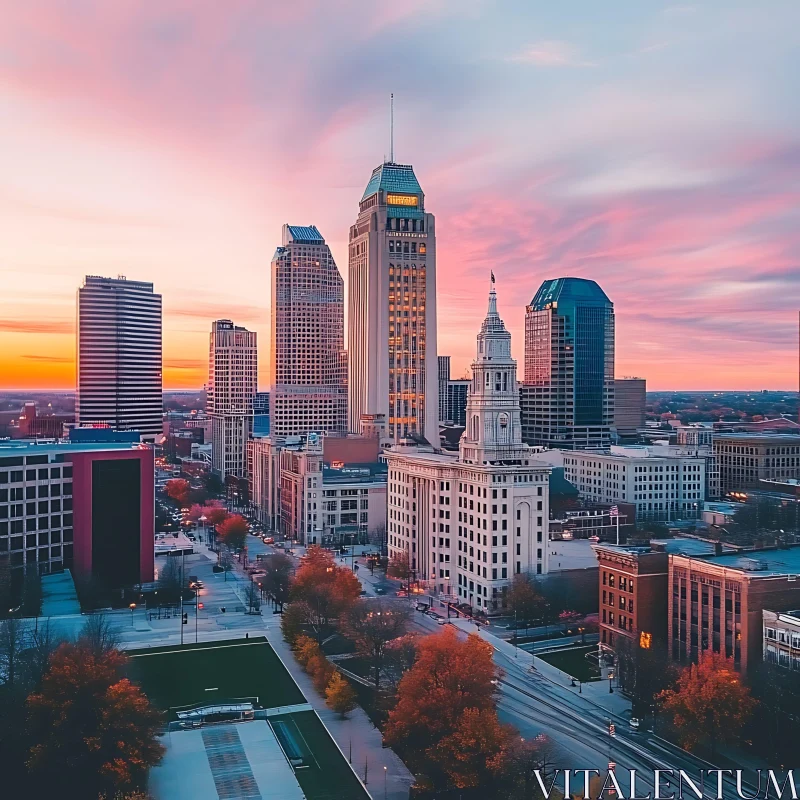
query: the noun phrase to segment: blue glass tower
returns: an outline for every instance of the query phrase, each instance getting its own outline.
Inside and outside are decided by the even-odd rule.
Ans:
[[[567,449],[593,449],[609,447],[614,416],[614,305],[595,281],[568,277],[544,281],[526,310],[524,383],[522,391],[523,435],[530,444]]]

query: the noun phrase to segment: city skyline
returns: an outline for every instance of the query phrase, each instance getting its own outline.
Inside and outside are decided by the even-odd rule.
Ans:
[[[603,8],[585,4],[579,13],[513,2],[501,17],[486,3],[416,2],[381,9],[355,0],[336,12],[312,1],[279,8],[246,4],[223,10],[175,2],[155,9],[133,4],[96,7],[63,1],[32,8],[9,4],[0,38],[0,99],[7,119],[1,137],[4,296],[0,300],[0,389],[75,389],[75,292],[85,275],[125,275],[133,281],[153,282],[164,299],[164,388],[199,388],[206,380],[208,327],[215,318],[235,319],[269,343],[269,259],[282,223],[313,220],[325,233],[337,264],[347,264],[347,235],[366,175],[389,153],[388,95],[395,92],[395,161],[413,164],[437,218],[438,352],[453,356],[453,376],[462,376],[471,358],[471,330],[481,315],[488,272],[493,269],[509,300],[504,317],[521,364],[525,305],[543,280],[569,276],[595,279],[615,304],[618,343],[615,373],[642,375],[651,389],[796,389],[797,295],[800,255],[797,190],[800,119],[793,96],[798,55],[792,48],[800,10],[789,2],[775,4],[768,15],[746,3]],[[300,24],[309,56],[301,64],[289,57]],[[292,124],[274,110],[285,107],[288,87],[294,103]],[[259,386],[267,388],[264,362]]]

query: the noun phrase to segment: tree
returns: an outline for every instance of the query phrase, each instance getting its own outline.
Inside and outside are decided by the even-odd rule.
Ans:
[[[120,640],[119,632],[113,627],[109,618],[104,613],[95,613],[87,616],[79,638],[79,644],[82,650],[90,653],[99,659],[115,652]]]
[[[675,668],[669,658],[665,647],[646,639],[632,641],[621,635],[617,638],[616,655],[618,684],[632,699],[632,711],[635,716],[643,716],[651,711],[660,692],[667,688],[676,679]],[[642,641],[647,645],[642,647]]]
[[[227,547],[233,550],[240,550],[244,547],[249,530],[249,526],[246,520],[240,515],[233,515],[228,517],[217,526],[216,531],[218,536]]]
[[[262,587],[282,610],[289,597],[292,576],[294,571],[293,561],[290,557],[282,553],[277,553],[270,556],[266,565],[266,574],[262,579]]]
[[[191,488],[189,481],[180,479],[171,479],[166,482],[164,490],[166,495],[171,499],[180,507],[184,507],[189,501],[189,495]]]
[[[410,564],[408,551],[402,550],[392,555],[388,563],[386,573],[390,577],[392,577],[401,581],[401,586],[403,581],[407,581],[410,593],[410,579],[412,571]]]
[[[226,509],[220,506],[206,506],[204,512],[207,519],[207,524],[215,526],[219,525],[223,522],[230,516]]]
[[[182,563],[182,556],[167,554],[162,566],[158,572],[158,589],[170,600],[179,599],[185,585],[184,580],[185,578]]]
[[[233,556],[229,548],[223,544],[223,545],[218,552],[218,565],[222,568],[226,583],[227,581],[227,574],[233,567]]]
[[[321,650],[311,657],[306,664],[305,670],[311,677],[315,687],[319,693],[324,694],[332,676],[334,669]]]
[[[32,782],[39,791],[37,796],[59,796],[67,785],[74,796],[90,798],[138,788],[144,784],[147,770],[161,760],[164,751],[156,738],[161,722],[161,715],[153,710],[144,694],[120,674],[127,660],[120,652],[113,649],[102,655],[83,645],[63,644],[54,655],[40,691],[28,697],[30,728],[33,745],[28,753],[27,765]]]
[[[443,777],[437,765],[435,749],[441,741],[455,732],[467,708],[481,711],[494,709],[494,694],[497,671],[494,665],[492,647],[473,633],[463,642],[452,628],[446,627],[439,633],[426,637],[419,642],[417,659],[413,667],[405,673],[398,686],[396,707],[390,712],[384,733],[388,743],[402,748],[413,772],[432,774],[434,784]]]
[[[547,601],[538,591],[531,576],[526,573],[516,573],[507,593],[507,602],[510,612],[515,615],[516,621],[524,623],[527,632],[529,622],[544,620],[549,609],[549,605]],[[516,629],[514,636],[516,640]]]
[[[306,615],[305,624],[309,625],[321,641],[322,635],[330,629],[332,621],[344,614],[352,607],[360,596],[361,588],[360,582],[348,568],[337,566],[331,553],[313,545],[307,552],[291,584],[289,596],[292,602],[302,602]]]
[[[334,671],[325,691],[327,705],[332,710],[340,714],[342,718],[357,705],[355,692],[349,683],[338,671]]]
[[[295,658],[304,669],[310,660],[321,653],[320,645],[313,639],[305,635],[300,635],[296,637],[293,647]]]
[[[24,666],[26,677],[26,681],[32,690],[36,691],[40,689],[43,680],[49,669],[50,663],[53,656],[63,642],[63,640],[51,624],[50,618],[41,621],[33,628],[29,629],[27,647],[23,655]]]
[[[261,607],[261,592],[256,582],[250,579],[246,594],[250,614],[251,613],[259,612]]]
[[[13,617],[0,622],[0,678],[6,687],[13,689],[17,680],[22,656],[22,652],[26,645],[26,624],[18,618]]]
[[[358,652],[371,662],[373,671],[375,688],[379,688],[380,674],[386,647],[389,642],[403,635],[410,615],[408,608],[382,598],[372,600],[359,600],[342,618],[343,633],[356,644]]]
[[[297,641],[301,638],[308,614],[308,611],[303,602],[297,602],[289,605],[287,609],[282,613],[280,623],[283,636],[285,641],[292,647],[296,646]]]
[[[706,742],[710,742],[712,754],[716,752],[716,744],[735,741],[751,714],[756,704],[734,667],[733,660],[713,652],[705,652],[698,664],[693,664],[683,670],[674,689],[667,689],[658,694],[664,709],[671,714],[683,746],[690,750]]]

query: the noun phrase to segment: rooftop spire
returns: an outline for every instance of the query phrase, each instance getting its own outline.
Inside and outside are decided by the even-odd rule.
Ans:
[[[490,273],[490,282],[489,303],[487,316],[498,316],[497,308],[495,285],[495,277],[492,270]]]
[[[389,162],[394,164],[394,130],[393,107],[393,92],[390,95],[390,157]]]

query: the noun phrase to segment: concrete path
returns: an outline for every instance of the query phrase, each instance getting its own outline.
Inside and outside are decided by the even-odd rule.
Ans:
[[[375,798],[384,798],[384,767],[385,771],[385,800],[407,800],[414,778],[399,757],[390,749],[382,747],[382,735],[359,706],[353,710],[346,719],[341,719],[340,715],[330,710],[314,687],[309,676],[304,673],[294,658],[292,651],[283,640],[279,625],[267,624],[267,637],[270,643],[296,681],[306,698],[316,711],[344,754],[350,761],[369,792]]]

